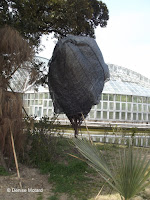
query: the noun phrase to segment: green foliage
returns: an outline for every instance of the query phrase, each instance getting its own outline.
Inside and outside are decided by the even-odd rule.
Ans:
[[[30,145],[29,151],[25,152],[27,154],[23,161],[31,166],[39,167],[41,174],[49,174],[49,183],[53,183],[54,189],[53,188],[54,196],[49,198],[57,198],[57,193],[66,193],[70,195],[75,195],[78,199],[82,199],[88,195],[88,190],[86,190],[88,182],[90,182],[91,179],[85,176],[89,173],[94,173],[92,169],[88,167],[86,163],[80,160],[72,158],[68,153],[73,154],[78,154],[78,151],[74,147],[71,140],[59,136],[59,130],[54,121],[48,122],[47,118],[43,118],[37,123],[31,126],[31,122],[27,121],[28,125],[27,127],[28,137],[27,144],[25,148],[27,151],[29,143]],[[56,137],[52,132],[58,133]],[[81,185],[83,186],[81,191]]]
[[[58,137],[54,137],[54,134],[56,134],[56,136],[59,136],[60,129],[58,128],[57,123],[55,123],[57,118],[55,115],[49,122],[49,119],[45,117],[41,118],[38,122],[35,122],[34,119],[25,119],[26,128],[26,132],[27,138],[25,149],[29,149],[27,153],[27,156],[29,155],[29,158],[27,157],[24,157],[24,161],[28,163],[30,163],[36,166],[37,166],[42,162],[46,162],[55,159],[56,153],[57,143],[59,139]]]
[[[55,187],[54,192],[57,193],[67,193],[71,195],[76,194],[77,194],[77,190],[80,190],[80,184],[89,179],[84,177],[85,171],[88,171],[88,167],[84,162],[77,160],[72,159],[69,155],[66,155],[66,149],[68,153],[71,149],[71,145],[69,144],[67,139],[59,138],[57,138],[57,145],[56,143],[57,148],[56,149],[52,140],[55,140],[55,138],[51,138],[50,143],[49,145],[53,146],[54,149],[53,154],[47,151],[47,144],[43,141],[41,141],[45,143],[38,143],[36,147],[38,146],[38,149],[30,154],[30,161],[36,166],[40,169],[41,173],[46,174],[50,174],[49,181],[49,182],[54,184]],[[35,148],[35,146],[32,147]]]
[[[54,195],[50,197],[49,196],[48,200],[59,200],[57,196],[55,195]]]
[[[73,139],[73,141],[76,146],[81,153],[87,160],[88,164],[98,171],[100,174],[108,184],[122,196],[125,200],[130,199],[145,188],[150,183],[145,181],[150,177],[150,161],[149,159],[148,161],[146,156],[142,157],[142,154],[138,152],[134,152],[132,148],[127,148],[122,155],[120,152],[120,158],[119,162],[116,158],[116,164],[112,166],[112,170],[109,166],[105,159],[105,158],[101,152],[100,153],[96,147],[96,146],[85,140],[75,139]]]
[[[147,180],[150,176],[150,168],[149,170],[150,165],[150,161],[148,161],[146,156],[145,156],[142,158],[141,152],[139,152],[133,153],[133,149],[131,148],[129,148],[127,152],[126,150],[123,155],[120,156],[121,166],[118,170],[117,175],[120,177],[117,177],[117,183],[116,185],[119,190],[120,194],[126,199],[129,199],[133,197],[145,188],[149,183],[146,182]]]
[[[82,161],[76,160],[72,158],[71,159],[69,155],[66,155],[66,152],[72,151],[72,145],[69,144],[67,139],[59,138],[58,139],[57,144],[57,148],[55,148],[55,150],[54,154],[49,154],[48,151],[44,151],[44,154],[42,149],[44,145],[38,144],[39,146],[38,145],[39,149],[43,152],[40,154],[38,153],[34,154],[30,154],[30,159],[33,164],[39,168],[42,174],[48,174],[50,175],[49,180],[50,183],[53,183],[54,187],[54,188],[53,192],[57,194],[58,193],[68,193],[68,194],[77,196],[79,200],[80,199],[79,197],[83,195],[80,186],[82,184],[86,181],[89,182],[89,178],[85,177],[85,172],[90,172],[90,170],[87,165],[87,164]],[[85,185],[84,184],[83,189],[87,186]],[[88,190],[85,194],[87,195]],[[52,143],[52,138],[51,141]],[[35,151],[38,152],[40,151]]]
[[[56,118],[53,118],[50,122],[47,118],[43,118],[38,122],[33,123],[27,120],[28,144],[30,144],[30,148],[27,153],[29,157],[27,161],[28,164],[33,165],[39,168],[42,173],[48,175],[49,182],[53,184],[53,189],[54,195],[48,198],[51,199],[59,199],[60,193],[65,193],[69,196],[70,200],[72,196],[80,200],[87,199],[96,195],[101,187],[103,186],[104,182],[101,178],[96,176],[96,172],[91,168],[84,162],[80,160],[72,158],[69,154],[79,157],[84,161],[84,157],[81,156],[74,146],[71,140],[60,136],[60,131],[56,122]],[[107,183],[105,185],[107,193],[109,193],[108,184],[110,184],[114,190],[118,191],[123,197],[123,192],[120,188],[124,187],[120,185],[126,184],[129,179],[130,181],[131,173],[128,173],[129,167],[125,166],[123,170],[121,167],[121,163],[129,158],[132,160],[128,153],[131,155],[132,152],[128,151],[123,154],[120,153],[119,157],[116,158],[116,163],[115,163],[114,155],[118,156],[119,146],[111,144],[98,144],[94,145],[89,144],[91,149],[87,151],[87,156],[90,154],[93,161],[89,161],[90,166],[93,166],[100,173]],[[131,166],[136,168],[137,164],[141,162],[140,157],[142,161],[142,156],[138,157],[137,162],[133,161],[134,165]],[[122,181],[123,173],[127,180]],[[88,144],[83,144],[83,147],[86,148]],[[111,165],[111,160],[115,164]],[[94,153],[91,154],[94,147]],[[96,162],[97,163],[93,165],[92,162]],[[133,154],[133,158],[135,158],[135,154]],[[130,162],[125,161],[129,164]],[[139,187],[136,185],[137,189]],[[126,189],[123,190],[126,192]],[[129,174],[127,177],[127,173]]]
[[[67,34],[82,35],[86,35],[94,37],[94,28],[98,26],[104,27],[107,25],[107,21],[109,17],[108,12],[108,8],[107,10],[106,4],[101,1],[95,0],[66,0],[68,1],[60,0],[52,0],[54,1],[46,0],[41,1],[29,0],[20,0],[22,1],[14,0],[7,1],[5,0],[0,0],[0,26],[7,24],[15,28],[26,38],[30,39],[34,45],[38,45],[42,34],[45,34],[53,32],[58,36],[64,36]]]
[[[138,132],[138,128],[134,127],[135,128],[131,128],[132,135],[134,136],[136,132],[137,133]]]
[[[43,198],[41,194],[37,199],[38,200],[43,200]]]
[[[88,180],[88,178],[84,177],[84,174],[87,169],[87,165],[84,165],[86,164],[80,161],[76,160],[74,161],[70,161],[67,165],[55,163],[53,166],[52,163],[51,163],[48,169],[50,174],[49,182],[54,183],[55,183],[55,188],[54,190],[57,194],[57,192],[62,193],[67,193],[72,195],[76,194],[77,196],[77,190],[80,194],[80,186],[83,182]]]
[[[1,166],[0,167],[0,176],[6,176],[10,174]]]

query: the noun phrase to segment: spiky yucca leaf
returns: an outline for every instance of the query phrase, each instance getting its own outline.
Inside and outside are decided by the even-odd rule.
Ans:
[[[116,180],[107,163],[104,156],[102,155],[100,151],[99,152],[95,145],[91,144],[91,142],[83,139],[84,140],[82,140],[75,138],[74,137],[73,141],[76,146],[82,155],[88,160],[87,163],[95,169],[104,179],[107,182],[111,185],[111,187],[119,192],[118,190],[112,182],[116,183],[115,182]]]
[[[120,193],[125,199],[129,199],[131,198],[144,189],[150,183],[145,181],[150,177],[150,168],[149,170],[150,164],[150,160],[147,160],[147,156],[142,157],[141,151],[140,153],[139,151],[135,152],[133,151],[132,147],[127,148],[129,149],[124,150],[124,153],[120,159],[120,167],[117,168],[116,175],[116,179],[118,183],[118,186],[116,185],[120,191]]]
[[[142,157],[141,151],[139,154],[139,152],[135,154],[133,151],[132,147],[125,149],[123,154],[120,153],[120,160],[116,158],[116,162],[112,168],[110,170],[109,166],[105,160],[104,156],[98,150],[95,145],[88,141],[74,138],[73,141],[76,146],[83,156],[87,159],[87,163],[96,169],[112,188],[119,192],[122,197],[126,200],[127,200],[133,197],[138,193],[144,189],[150,182],[146,182],[150,176],[150,161],[149,159],[148,161],[146,156]]]

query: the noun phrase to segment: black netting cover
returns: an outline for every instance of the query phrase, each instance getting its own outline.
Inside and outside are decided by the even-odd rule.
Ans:
[[[54,108],[56,113],[65,113],[68,117],[77,115],[81,113],[85,116],[88,114],[92,106],[99,103],[104,85],[104,83],[109,77],[109,73],[108,66],[104,62],[102,54],[94,39],[88,37],[78,36],[74,36],[70,35],[58,41],[55,47],[52,58],[49,63],[49,74],[48,74],[50,94],[54,104]]]

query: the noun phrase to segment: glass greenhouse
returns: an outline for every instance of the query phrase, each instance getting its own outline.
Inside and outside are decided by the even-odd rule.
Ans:
[[[140,74],[126,68],[118,66],[112,64],[108,64],[110,72],[110,81],[106,82],[102,94],[100,104],[93,106],[87,118],[88,121],[101,122],[99,121],[112,122],[127,122],[148,123],[150,120],[150,79],[145,77]],[[28,77],[27,72],[21,70],[15,73],[11,83],[11,87],[16,91],[23,91],[24,93],[23,98],[24,106],[26,110],[29,115],[36,116],[40,118],[43,116],[53,117],[53,110],[54,112],[52,101],[50,97],[48,87],[44,87],[40,86],[38,89],[38,92],[34,91],[33,88],[28,85]],[[47,67],[48,59],[37,57],[40,61],[44,62]],[[59,117],[61,119],[66,119],[66,116],[61,114]]]

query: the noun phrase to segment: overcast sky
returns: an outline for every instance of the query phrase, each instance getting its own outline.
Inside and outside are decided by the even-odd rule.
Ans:
[[[147,77],[150,78],[150,0],[102,0],[106,4],[109,10],[109,14],[110,18],[108,24],[106,28],[100,28],[100,27],[95,30],[97,43],[101,50],[105,61],[107,63],[115,64],[124,67],[128,68],[134,71],[138,72]],[[50,59],[55,45],[54,41],[51,35],[47,41],[45,36],[43,37],[42,44],[45,45],[45,50],[38,55]]]

